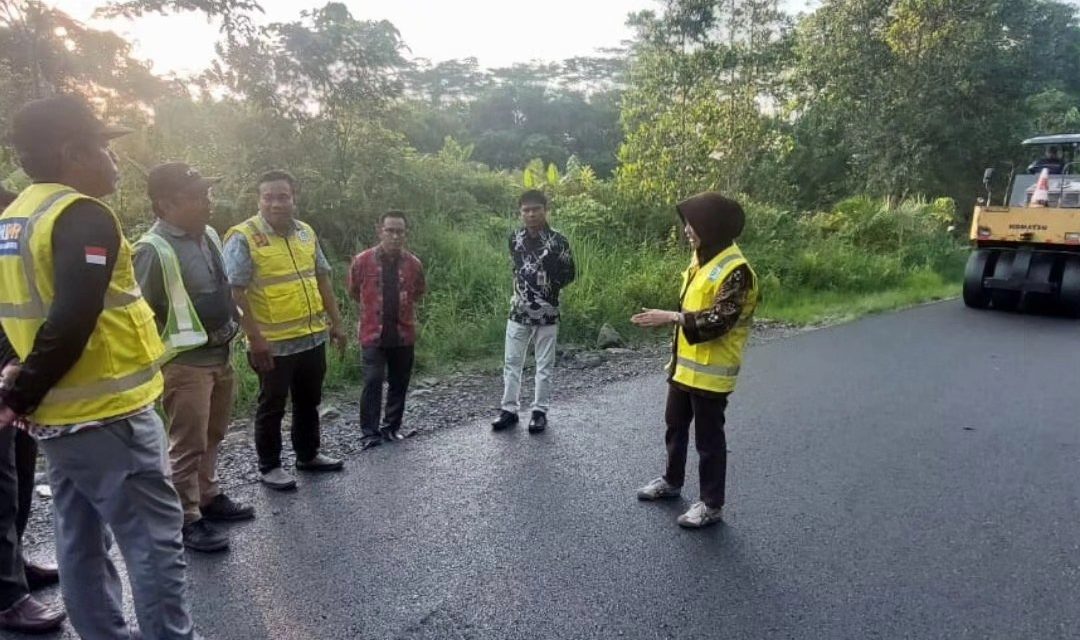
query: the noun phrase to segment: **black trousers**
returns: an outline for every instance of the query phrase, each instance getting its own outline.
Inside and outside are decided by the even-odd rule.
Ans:
[[[261,474],[281,466],[282,437],[281,424],[290,394],[292,402],[292,422],[291,437],[293,448],[299,461],[310,461],[318,454],[320,443],[320,424],[318,412],[326,370],[325,344],[297,354],[273,358],[275,367],[269,372],[259,374],[260,384],[254,427],[256,448]]]
[[[373,437],[379,435],[380,412],[382,408],[383,384],[387,384],[387,399],[383,424],[388,428],[395,431],[401,427],[405,406],[406,396],[414,362],[414,346],[409,346],[387,348],[379,347],[364,347],[361,354],[364,380],[360,409],[360,422],[363,435]]]
[[[15,428],[0,429],[0,610],[7,609],[29,592],[26,581],[21,540],[29,519],[33,494],[37,454],[37,445],[31,436]]]
[[[684,484],[690,425],[693,421],[695,428],[695,445],[699,455],[699,476],[701,500],[709,507],[722,507],[725,502],[727,456],[725,427],[725,412],[728,400],[727,395],[713,396],[699,395],[670,384],[665,415],[667,427],[665,438],[668,456],[667,467],[664,478],[670,484],[679,488]]]

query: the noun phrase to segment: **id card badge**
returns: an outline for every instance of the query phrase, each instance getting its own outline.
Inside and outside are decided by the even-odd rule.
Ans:
[[[548,281],[546,271],[541,270],[537,272],[537,285],[540,287],[547,287]]]

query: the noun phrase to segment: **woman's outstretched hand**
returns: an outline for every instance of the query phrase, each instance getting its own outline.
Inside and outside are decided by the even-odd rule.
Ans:
[[[631,316],[631,322],[635,325],[641,327],[659,327],[678,323],[682,315],[677,312],[672,311],[643,308],[642,312]]]

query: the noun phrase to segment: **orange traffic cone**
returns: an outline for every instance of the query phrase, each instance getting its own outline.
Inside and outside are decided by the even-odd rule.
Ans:
[[[1034,189],[1029,207],[1044,207],[1048,206],[1049,196],[1049,171],[1045,167],[1040,174]]]

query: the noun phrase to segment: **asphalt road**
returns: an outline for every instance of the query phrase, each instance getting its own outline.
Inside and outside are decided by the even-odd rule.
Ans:
[[[259,520],[233,527],[233,550],[219,557],[189,556],[194,612],[201,631],[211,640],[640,638],[1080,638],[1080,537],[1078,404],[1080,336],[1075,320],[968,311],[954,301],[824,329],[751,349],[729,411],[730,491],[724,524],[699,533],[679,529],[674,519],[687,504],[638,504],[633,490],[661,471],[664,379],[657,371],[611,386],[598,396],[561,402],[552,408],[550,432],[532,437],[522,429],[495,435],[483,424],[465,424],[355,456],[343,474],[306,478],[294,494],[271,494],[254,485],[238,492],[258,505]],[[696,470],[691,471],[685,496],[696,498]]]

